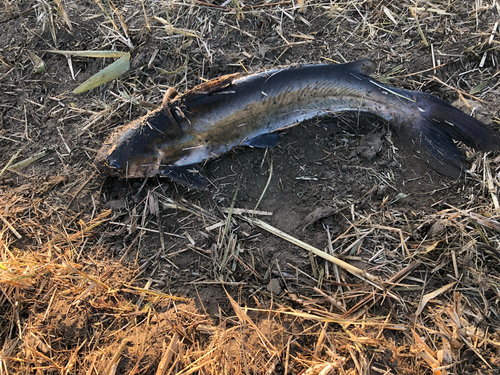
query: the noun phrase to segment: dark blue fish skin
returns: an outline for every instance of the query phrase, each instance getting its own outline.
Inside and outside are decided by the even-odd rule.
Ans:
[[[368,76],[375,66],[371,61],[363,60],[351,63],[334,65],[330,64],[297,66],[263,72],[246,76],[232,75],[213,80],[194,88],[141,118],[115,131],[104,144],[96,158],[96,163],[104,172],[125,177],[147,177],[162,174],[187,185],[202,185],[195,177],[196,172],[190,166],[228,151],[239,144],[260,147],[271,147],[278,138],[265,135],[305,120],[331,113],[351,111],[373,113],[387,120],[404,141],[409,144],[417,155],[439,173],[456,178],[467,168],[466,161],[454,141],[458,141],[481,151],[490,151],[499,149],[500,144],[491,128],[447,103],[429,94],[386,86]],[[177,124],[172,124],[167,112],[171,113]],[[182,137],[175,133],[179,126],[182,131]]]

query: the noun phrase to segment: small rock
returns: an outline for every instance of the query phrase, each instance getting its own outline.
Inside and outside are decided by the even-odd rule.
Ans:
[[[377,162],[378,165],[382,167],[386,166],[387,165],[387,161],[385,160],[381,160]]]
[[[267,290],[276,295],[277,295],[281,294],[282,291],[280,283],[278,279],[272,278],[274,279],[271,279],[266,288],[267,288]]]
[[[438,220],[431,226],[427,234],[428,238],[436,238],[441,236],[444,232],[446,228],[445,224],[442,220]]]
[[[382,148],[382,142],[381,138],[379,134],[368,134],[361,139],[360,144],[356,149],[357,153],[361,155],[367,159],[367,160],[371,160],[375,158],[377,154]]]
[[[250,225],[247,223],[242,223],[239,228],[239,232],[245,237],[249,237],[251,233],[252,229]]]
[[[379,196],[383,196],[386,192],[386,186],[384,185],[379,185],[377,189],[376,195]]]
[[[111,200],[105,203],[105,207],[110,209],[114,211],[123,209],[127,207],[126,201],[123,199],[119,199],[115,200]]]

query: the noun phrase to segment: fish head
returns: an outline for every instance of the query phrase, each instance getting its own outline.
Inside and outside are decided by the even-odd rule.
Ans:
[[[164,153],[159,151],[159,145],[174,141],[176,138],[169,119],[165,114],[160,106],[159,109],[152,111],[147,115],[143,117],[117,129],[105,142],[99,151],[95,160],[95,164],[102,173],[112,176],[127,177],[151,177],[159,173],[161,164],[165,162]]]

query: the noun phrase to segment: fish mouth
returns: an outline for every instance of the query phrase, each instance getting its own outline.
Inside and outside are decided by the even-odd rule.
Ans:
[[[123,170],[123,168],[119,161],[113,158],[109,157],[108,157],[104,165],[114,171],[119,171]]]
[[[140,133],[140,127],[136,127],[131,130],[130,129],[122,134],[118,132],[105,144],[101,148],[95,158],[94,163],[96,167],[102,174],[113,177],[124,177],[128,178],[152,176],[158,174],[161,160],[157,146],[150,147],[151,140],[147,137],[138,137],[138,135],[144,135]]]
[[[102,173],[106,175],[113,176],[119,176],[123,174],[125,169],[122,163],[117,159],[115,155],[116,149],[116,144],[104,144],[97,154],[94,160],[94,164],[97,169]]]
[[[112,177],[118,177],[123,176],[126,172],[126,168],[121,165],[119,161],[112,157],[109,157],[99,160],[96,159],[94,164],[100,173]]]

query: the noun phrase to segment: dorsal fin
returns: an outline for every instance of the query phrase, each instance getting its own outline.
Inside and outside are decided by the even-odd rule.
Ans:
[[[376,65],[374,61],[367,59],[362,59],[364,60],[359,60],[352,62],[344,64],[346,68],[354,72],[361,74],[365,76],[369,76],[375,72],[376,70]]]
[[[212,94],[216,92],[220,91],[231,85],[234,79],[241,77],[241,73],[236,73],[232,74],[225,75],[220,77],[203,83],[195,87],[184,94],[184,95],[193,93],[194,94]]]

